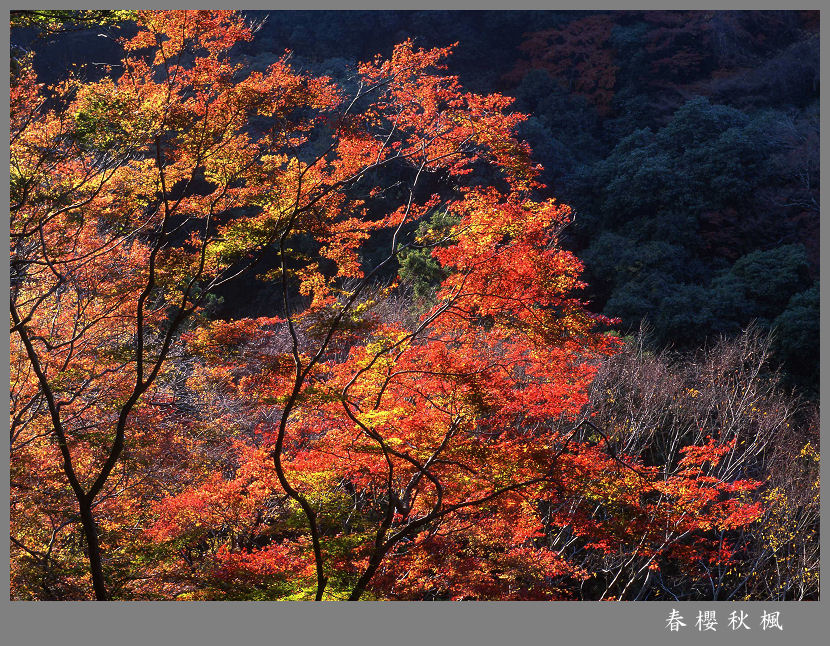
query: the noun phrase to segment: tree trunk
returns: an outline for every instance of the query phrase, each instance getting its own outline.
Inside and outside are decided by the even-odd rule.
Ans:
[[[109,596],[106,588],[101,559],[101,553],[96,525],[92,514],[91,501],[79,501],[80,505],[80,511],[83,529],[88,549],[88,557],[90,569],[96,600],[108,600]]]

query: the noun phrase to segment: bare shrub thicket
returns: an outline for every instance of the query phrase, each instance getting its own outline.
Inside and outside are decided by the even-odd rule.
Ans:
[[[718,445],[735,445],[709,474],[730,481],[753,479],[764,483],[750,495],[763,504],[763,513],[757,522],[741,532],[721,532],[714,538],[735,549],[733,562],[719,565],[700,562],[698,574],[646,567],[650,561],[633,547],[616,555],[601,555],[584,549],[584,563],[603,575],[583,590],[584,598],[763,600],[817,599],[819,591],[819,506],[818,475],[819,453],[818,406],[782,390],[777,372],[769,365],[771,337],[751,327],[740,336],[723,340],[691,356],[648,351],[644,331],[601,366],[592,388],[582,433],[607,444],[609,450],[660,468],[667,479],[677,472],[681,447],[704,444],[712,437]],[[580,542],[571,534],[566,541],[552,544],[553,549],[577,550]],[[688,537],[671,535],[667,528],[667,541],[681,545]]]

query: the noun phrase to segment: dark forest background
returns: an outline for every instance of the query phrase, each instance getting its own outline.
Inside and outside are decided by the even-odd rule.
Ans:
[[[291,50],[293,65],[331,76],[348,87],[357,63],[391,51],[394,44],[411,37],[422,48],[458,43],[448,67],[471,92],[501,92],[516,98],[515,108],[531,115],[520,129],[543,168],[544,197],[553,196],[574,208],[575,220],[562,241],[585,262],[586,298],[593,310],[620,319],[619,332],[633,334],[646,321],[654,348],[696,349],[722,335],[734,336],[754,321],[760,329],[774,330],[773,361],[783,366],[786,383],[817,399],[819,347],[819,13],[815,11],[281,11],[245,13],[260,26],[253,41],[237,49],[240,61],[262,70]],[[59,79],[72,64],[87,64],[83,73],[92,77],[119,60],[120,48],[114,39],[130,25],[98,25],[50,34],[33,27],[12,29],[12,46],[34,50],[36,71],[45,83]],[[214,317],[271,316],[278,307],[274,286],[252,278],[225,291],[213,306]],[[430,282],[437,281],[429,257],[410,255],[398,269],[419,296],[428,297]]]

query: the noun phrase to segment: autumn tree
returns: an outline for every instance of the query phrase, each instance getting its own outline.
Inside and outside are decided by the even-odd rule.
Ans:
[[[815,423],[817,407],[787,391],[772,359],[776,337],[754,325],[732,338],[724,337],[694,354],[653,350],[654,334],[643,328],[615,355],[604,362],[590,388],[590,408],[593,422],[604,429],[618,450],[638,454],[649,464],[664,464],[666,478],[681,470],[683,445],[704,443],[708,436],[723,446],[731,446],[721,462],[708,465],[708,474],[726,480],[754,479],[764,485],[744,495],[762,504],[763,513],[755,522],[729,530],[719,529],[715,535],[731,544],[732,556],[716,562],[702,560],[693,566],[679,570],[666,560],[649,576],[638,572],[638,560],[625,551],[612,555],[586,554],[599,581],[614,595],[624,590],[630,599],[806,599],[818,597],[818,476],[819,446]]]
[[[520,48],[528,59],[519,62],[508,75],[508,79],[519,80],[528,70],[539,69],[546,70],[570,92],[583,96],[594,106],[599,114],[606,116],[611,112],[615,86],[617,67],[614,50],[611,40],[614,18],[613,14],[598,13],[587,17],[574,20],[563,26],[529,33]]]
[[[65,487],[72,487],[82,527],[96,599],[108,598],[94,509],[102,499],[115,495],[109,477],[119,470],[127,436],[136,439],[138,410],[149,402],[182,325],[199,309],[209,292],[244,269],[244,263],[278,235],[239,210],[260,206],[277,186],[265,177],[304,172],[274,153],[301,140],[314,123],[311,118],[287,114],[299,106],[333,107],[339,99],[327,81],[307,79],[278,62],[265,73],[238,79],[240,68],[227,57],[233,43],[252,37],[241,17],[229,12],[142,12],[139,34],[123,43],[127,54],[119,74],[89,83],[73,77],[53,89],[40,86],[30,66],[24,66],[13,80],[11,102],[11,272],[12,363],[21,369],[13,374],[12,447],[61,464]],[[14,542],[30,553],[41,551],[29,545],[25,535]],[[270,117],[268,130],[251,130],[252,123]],[[61,521],[61,527],[76,525],[76,519]]]
[[[582,264],[557,243],[571,210],[553,200],[534,200],[538,170],[514,130],[525,117],[510,110],[510,98],[466,93],[442,65],[451,48],[422,50],[407,42],[357,69],[350,91],[277,61],[264,72],[246,71],[230,52],[253,35],[240,14],[228,11],[143,11],[136,35],[123,41],[123,63],[96,82],[74,76],[55,87],[40,86],[31,67],[23,64],[13,80],[11,158],[12,510],[13,594],[38,598],[83,598],[91,580],[95,598],[560,598],[567,598],[591,572],[548,539],[555,526],[602,552],[618,553],[626,544],[644,572],[669,559],[682,568],[732,557],[711,532],[739,529],[759,516],[759,504],[741,497],[758,483],[708,474],[703,464],[720,464],[734,445],[708,438],[681,450],[677,465],[646,464],[642,457],[615,449],[606,433],[583,414],[599,359],[617,348],[576,296]],[[210,295],[268,255],[273,262],[262,276],[279,293],[281,306],[268,318],[210,322],[203,308]],[[380,280],[396,269],[401,252],[427,249],[439,269],[432,302],[413,311],[398,284]],[[389,241],[378,263],[366,259],[383,232]],[[417,234],[419,220],[441,224]]]

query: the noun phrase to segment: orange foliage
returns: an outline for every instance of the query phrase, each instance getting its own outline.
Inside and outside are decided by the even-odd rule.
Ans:
[[[570,91],[583,96],[596,107],[599,115],[607,115],[611,112],[617,69],[614,60],[614,51],[609,42],[614,24],[614,17],[606,14],[598,14],[575,20],[560,28],[547,29],[529,34],[520,48],[530,59],[520,63],[509,77],[518,81],[529,69],[545,69]]]
[[[581,286],[579,260],[558,246],[557,234],[571,217],[567,206],[532,199],[538,171],[514,129],[526,117],[509,111],[510,98],[464,93],[455,78],[441,72],[448,49],[419,50],[406,41],[391,56],[361,65],[357,97],[279,61],[260,74],[230,62],[228,48],[252,35],[235,11],[140,12],[139,33],[125,43],[124,71],[119,78],[42,88],[28,69],[18,76],[12,95],[12,474],[13,596],[83,598],[89,594],[89,571],[96,598],[362,598],[567,598],[591,574],[546,543],[553,527],[569,528],[589,550],[612,551],[627,545],[651,567],[671,557],[691,568],[701,558],[727,559],[728,545],[709,539],[708,530],[730,530],[753,521],[759,509],[738,500],[755,482],[726,483],[706,475],[704,463],[720,460],[728,448],[713,444],[687,449],[680,472],[671,476],[574,435],[599,358],[614,351],[619,341],[595,330],[606,319],[590,314],[573,292]],[[441,208],[458,220],[432,254],[447,272],[431,310],[395,316],[388,307],[403,298],[398,288],[374,283],[376,271],[395,260],[408,225]],[[278,317],[208,323],[199,317],[206,295],[254,263],[265,248],[277,251],[280,266],[271,276],[284,301]],[[377,171],[397,165],[405,189],[383,217],[371,219],[368,200],[388,189]],[[388,258],[364,274],[361,256],[370,234],[383,228],[394,233]],[[607,24],[599,17],[571,23],[572,38],[590,48],[605,41]],[[584,89],[604,106],[613,85],[613,67],[610,73]],[[483,166],[498,178],[498,190],[471,172]],[[443,178],[436,192],[420,191],[425,175]],[[317,241],[313,253],[294,249],[304,237]]]

